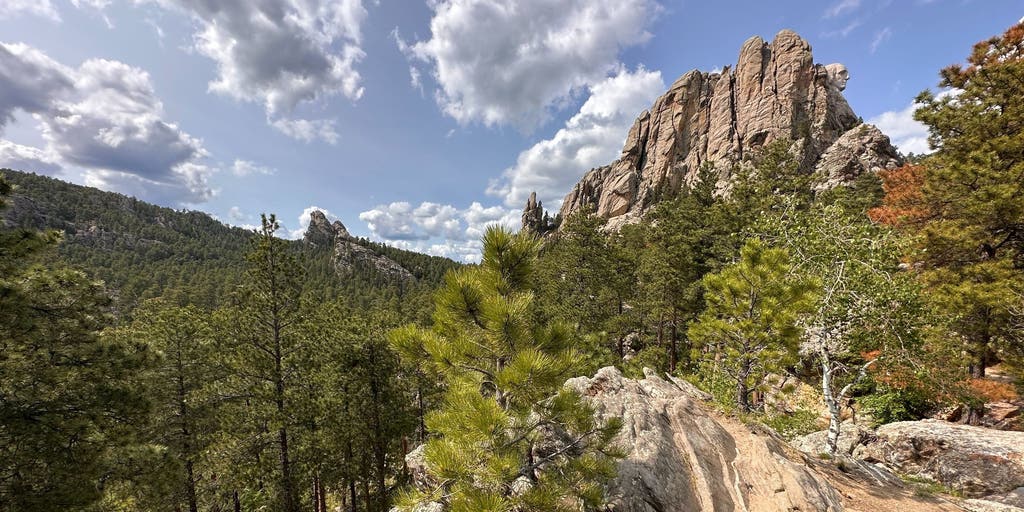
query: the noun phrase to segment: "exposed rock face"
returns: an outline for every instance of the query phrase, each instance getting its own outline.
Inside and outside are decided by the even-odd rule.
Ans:
[[[414,275],[408,270],[389,258],[379,254],[368,248],[353,241],[349,238],[344,239],[338,238],[335,247],[335,264],[338,269],[350,274],[360,267],[368,267],[391,277],[403,280],[415,280]]]
[[[627,454],[618,466],[618,474],[609,487],[610,502],[605,512],[819,511],[877,512],[881,510],[899,510],[903,512],[930,512],[963,510],[950,504],[915,496],[894,477],[873,465],[849,461],[845,471],[800,453],[767,429],[743,424],[717,414],[704,402],[712,398],[685,381],[661,378],[646,370],[646,378],[639,380],[627,379],[617,370],[610,367],[599,370],[595,376],[570,379],[565,385],[585,396],[602,418],[621,418],[624,422],[617,441]],[[413,485],[429,488],[436,486],[427,472],[421,446],[405,457]],[[443,512],[441,503],[423,504],[416,512]]]
[[[521,219],[523,229],[533,233],[541,233],[546,227],[544,223],[544,212],[542,204],[537,199],[536,192],[532,192],[525,206]]]
[[[619,474],[609,489],[614,497],[613,510],[623,512],[666,512],[734,510],[783,511],[794,510],[843,511],[841,497],[827,480],[809,469],[801,457],[779,440],[765,433],[759,435],[744,428],[728,428],[682,387],[650,374],[641,381],[626,379],[614,368],[603,368],[592,378],[571,379],[566,385],[587,396],[603,418],[620,417],[624,423],[619,442],[628,455],[619,465]]]
[[[360,244],[348,231],[340,221],[329,222],[325,214],[318,209],[310,213],[310,223],[303,237],[305,242],[314,246],[334,249],[334,263],[336,268],[343,273],[348,274],[355,272],[357,268],[371,268],[388,276],[402,280],[415,280],[413,274],[396,262]]]
[[[332,246],[337,238],[347,239],[351,237],[345,226],[339,221],[335,221],[332,225],[328,220],[325,214],[322,211],[316,210],[310,213],[310,222],[302,240],[310,244],[321,247],[328,247]]]
[[[901,473],[929,479],[941,483],[970,497],[977,497],[1007,493],[1024,486],[1024,432],[1001,431],[928,419],[919,421],[891,423],[878,428],[873,440],[855,450],[855,456],[867,461],[881,463]]]
[[[714,163],[721,180],[727,180],[730,164],[744,161],[772,140],[790,140],[804,171],[820,170],[833,185],[862,173],[901,165],[900,157],[884,135],[872,126],[863,126],[841,93],[850,75],[842,64],[815,65],[809,44],[791,30],[783,30],[769,43],[756,36],[744,42],[736,66],[715,74],[693,70],[680,77],[652,107],[637,118],[629,133],[620,158],[612,164],[589,171],[562,202],[562,219],[589,203],[604,218],[638,218],[666,193],[678,190],[684,183],[691,182],[705,163]]]

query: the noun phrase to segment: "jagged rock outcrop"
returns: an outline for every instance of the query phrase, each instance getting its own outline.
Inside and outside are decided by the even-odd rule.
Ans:
[[[927,419],[919,421],[898,422],[880,426],[875,432],[872,440],[854,451],[854,456],[865,461],[881,463],[902,474],[928,479],[940,483],[969,497],[979,497],[1007,493],[1024,486],[1024,432],[1002,431]]]
[[[323,212],[319,210],[314,210],[310,215],[310,222],[303,238],[305,242],[318,247],[329,247],[333,245],[336,239],[350,239],[351,236],[346,228],[340,221],[335,221],[332,225]]]
[[[522,228],[532,233],[540,234],[546,229],[543,206],[537,199],[536,192],[532,192],[524,208],[523,213],[521,218]]]
[[[334,252],[333,262],[335,266],[341,273],[349,275],[361,268],[370,268],[387,276],[400,280],[415,280],[415,276],[410,271],[391,259],[386,257],[359,243],[348,231],[340,221],[329,222],[325,214],[319,210],[314,210],[310,215],[310,222],[303,237],[304,242],[316,247],[333,248]]]
[[[587,398],[601,418],[621,418],[624,424],[616,440],[627,456],[618,463],[618,474],[609,487],[610,503],[605,512],[800,511],[871,511],[895,509],[905,512],[963,510],[942,501],[919,497],[883,470],[852,460],[843,469],[795,450],[767,428],[747,425],[714,412],[708,401],[711,397],[684,381],[660,377],[645,369],[646,379],[636,380],[627,378],[610,366],[599,370],[595,376],[570,379],[565,385]],[[414,485],[431,486],[420,448],[409,453],[406,460]],[[421,507],[420,511],[442,512],[445,508],[437,502]]]
[[[862,124],[841,93],[850,75],[842,64],[815,65],[809,44],[794,32],[784,29],[769,43],[756,36],[744,42],[735,68],[726,67],[720,74],[693,70],[680,77],[631,127],[620,158],[609,165],[590,170],[564,199],[560,213],[563,218],[589,204],[603,217],[617,220],[613,225],[641,216],[663,196],[694,179],[704,163],[713,163],[724,185],[731,164],[744,161],[770,142],[781,139],[792,141],[792,149],[805,172],[819,170],[832,186],[860,174],[898,166],[903,162],[885,135],[872,126]]]

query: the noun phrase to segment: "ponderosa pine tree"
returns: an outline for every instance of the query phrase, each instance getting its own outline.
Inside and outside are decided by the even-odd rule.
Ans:
[[[172,473],[173,491],[159,509],[152,501],[157,496],[149,496],[151,502],[147,508],[157,510],[198,512],[201,502],[209,503],[211,499],[203,499],[201,481],[210,479],[210,472],[201,473],[202,455],[218,426],[216,410],[220,400],[213,389],[223,378],[223,370],[217,358],[209,315],[195,306],[176,306],[157,299],[148,301],[133,312],[133,322],[123,330],[123,334],[144,343],[157,354],[157,362],[147,374],[148,395],[153,404],[153,414],[149,431],[149,440],[165,447],[173,463],[163,470]]]
[[[233,423],[242,434],[237,437],[242,445],[247,445],[256,465],[249,479],[251,491],[259,494],[268,489],[269,482],[262,481],[262,465],[267,463],[262,447],[270,444],[276,448],[276,486],[270,487],[275,497],[274,507],[283,512],[296,512],[300,509],[297,475],[291,449],[296,422],[297,400],[302,399],[293,392],[294,383],[302,379],[306,344],[296,328],[301,320],[301,269],[287,242],[275,236],[279,226],[274,215],[264,215],[247,259],[249,265],[246,284],[241,291],[237,305],[224,311],[221,319],[223,343],[222,352],[228,376],[228,393],[239,405]]]
[[[0,229],[0,427],[0,511],[45,511],[81,509],[103,496],[103,477],[112,471],[107,455],[131,439],[147,413],[147,404],[131,377],[149,362],[143,348],[101,334],[101,330],[111,324],[110,299],[103,286],[76,270],[41,266],[39,258],[59,241],[58,235],[19,229]],[[0,176],[0,208],[12,189]]]
[[[418,503],[439,502],[451,512],[548,511],[593,510],[604,501],[603,482],[613,474],[615,451],[611,444],[620,422],[599,423],[579,395],[562,388],[564,381],[573,375],[578,355],[573,349],[571,329],[556,323],[540,326],[532,313],[534,298],[528,287],[537,257],[538,241],[526,234],[515,235],[502,228],[490,227],[483,238],[483,258],[480,266],[449,273],[436,298],[435,325],[431,331],[411,326],[393,332],[392,342],[405,357],[428,364],[444,376],[447,388],[441,406],[426,421],[433,436],[423,447],[426,466],[436,485],[435,489],[409,491],[398,503],[404,510],[412,510]],[[551,434],[560,432],[567,441],[552,443]]]
[[[1014,326],[1010,309],[1024,289],[1024,178],[1024,101],[1024,23],[1018,23],[1001,35],[976,44],[965,66],[955,65],[942,69],[940,86],[951,88],[951,92],[937,95],[925,90],[917,99],[921,106],[914,115],[930,129],[929,142],[937,152],[925,161],[920,191],[918,245],[911,258],[924,269],[923,277],[950,322],[954,337],[964,340],[966,350],[971,354],[970,375],[984,378],[986,368],[1000,359],[1011,359],[1000,352],[1024,353],[1024,342]]]
[[[793,275],[788,253],[784,249],[770,248],[758,239],[751,239],[742,247],[738,261],[704,278],[706,308],[689,328],[689,336],[702,350],[706,365],[711,366],[711,371],[722,373],[735,384],[735,403],[742,411],[751,412],[750,393],[762,385],[767,374],[778,371],[796,361],[802,331],[800,320],[813,310],[813,296],[819,284],[815,280]]]

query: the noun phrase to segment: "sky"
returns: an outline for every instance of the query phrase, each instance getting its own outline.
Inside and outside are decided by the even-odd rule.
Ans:
[[[793,29],[811,43],[816,63],[845,63],[852,77],[844,94],[857,114],[880,127],[903,152],[927,152],[927,131],[912,119],[914,96],[937,85],[940,68],[964,60],[974,42],[999,34],[1024,16],[1021,0],[837,0],[833,1],[529,0],[0,0],[0,165],[131,195],[165,206],[204,211],[231,225],[252,227],[262,212],[277,214],[286,237],[300,237],[314,208],[342,221],[354,235],[462,261],[479,260],[480,237],[487,224],[502,223],[516,228],[528,195],[535,190],[548,210],[557,210],[564,196],[586,171],[616,159],[632,121],[679,76],[694,68],[709,71],[734,64],[743,41],[757,34],[769,41],[780,29]]]

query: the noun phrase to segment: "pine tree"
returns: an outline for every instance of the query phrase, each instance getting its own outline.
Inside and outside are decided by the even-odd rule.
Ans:
[[[296,328],[302,317],[301,300],[301,269],[285,240],[275,237],[279,226],[274,216],[263,215],[261,226],[253,240],[253,248],[247,256],[249,265],[246,284],[242,291],[238,305],[225,311],[222,317],[225,362],[232,387],[231,394],[245,401],[238,411],[237,426],[249,440],[255,463],[255,478],[261,480],[262,470],[258,467],[266,462],[262,454],[262,445],[272,443],[276,448],[276,507],[285,512],[296,512],[299,508],[299,490],[291,449],[294,438],[299,397],[293,391],[293,386],[304,378],[301,362],[305,359],[306,344]]]
[[[911,258],[924,269],[923,278],[949,319],[953,336],[965,340],[965,349],[971,354],[970,375],[976,378],[984,377],[986,368],[1001,359],[1013,359],[1012,354],[1024,354],[1024,340],[1014,326],[1011,308],[1024,290],[1024,183],[1024,130],[1020,130],[1024,117],[1024,81],[1024,23],[1018,23],[1000,36],[976,44],[965,66],[955,65],[942,70],[940,86],[952,88],[957,92],[937,95],[925,90],[917,99],[921,105],[914,117],[929,127],[929,142],[937,153],[926,160],[920,195],[923,222],[917,235],[919,242]]]
[[[146,415],[148,405],[133,380],[134,373],[144,369],[148,359],[143,348],[101,334],[101,330],[111,324],[110,299],[102,285],[73,269],[43,267],[38,260],[57,243],[58,236],[19,229],[0,229],[0,412],[0,511],[34,511],[67,510],[87,506],[102,497],[105,476],[112,470],[108,456],[133,436]],[[0,208],[12,188],[0,176]]]
[[[742,248],[739,261],[705,277],[703,281],[707,306],[689,330],[690,338],[702,347],[706,361],[735,383],[735,403],[743,411],[751,411],[750,393],[762,385],[767,375],[795,362],[802,330],[798,321],[812,311],[816,282],[792,275],[788,253],[784,249],[768,248],[759,239],[750,239]]]
[[[220,401],[213,388],[223,380],[223,370],[216,357],[212,328],[208,314],[193,306],[176,306],[161,300],[150,300],[133,312],[133,322],[121,333],[146,344],[158,357],[157,362],[148,374],[148,395],[153,404],[153,414],[148,439],[165,447],[174,464],[164,470],[173,474],[174,488],[162,510],[183,510],[182,504],[190,512],[198,512],[201,502],[210,502],[201,495],[203,475],[199,468],[203,461],[202,456],[217,429],[217,406]],[[210,479],[210,473],[206,471],[206,479]]]
[[[603,502],[603,481],[611,476],[614,468],[612,440],[620,423],[600,424],[579,396],[561,386],[572,375],[577,357],[568,328],[558,324],[539,325],[533,317],[534,298],[528,287],[537,258],[538,242],[527,234],[514,235],[501,228],[489,228],[484,236],[482,265],[450,273],[436,298],[435,327],[431,331],[408,326],[393,333],[393,344],[407,357],[425,362],[444,375],[447,387],[441,407],[427,418],[427,426],[435,436],[422,448],[434,489],[410,491],[399,503],[408,511],[418,503],[436,501],[454,512],[511,511],[593,510]]]

